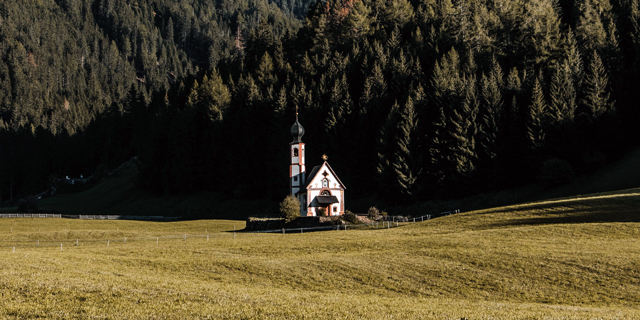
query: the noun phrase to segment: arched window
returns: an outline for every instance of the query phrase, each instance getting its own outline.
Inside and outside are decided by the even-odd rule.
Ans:
[[[321,192],[321,196],[331,196],[331,194],[329,190],[324,190]]]
[[[293,151],[293,157],[298,157],[299,153],[299,152],[298,148],[294,148]]]
[[[328,181],[326,178],[322,180],[322,187],[328,187]]]

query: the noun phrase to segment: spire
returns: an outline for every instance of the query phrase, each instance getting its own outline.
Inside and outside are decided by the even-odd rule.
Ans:
[[[294,124],[291,128],[291,133],[293,137],[293,142],[291,143],[300,143],[301,141],[302,136],[304,135],[305,131],[301,124],[299,123],[298,118],[298,108],[296,105],[296,120]]]

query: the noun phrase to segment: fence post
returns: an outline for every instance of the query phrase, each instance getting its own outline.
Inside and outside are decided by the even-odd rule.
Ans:
[[[157,237],[157,245],[159,242],[159,237]]]
[[[39,246],[39,238],[37,241],[37,246]]]
[[[60,246],[61,250],[62,251],[63,251],[63,247],[62,242]]]
[[[183,239],[183,241],[186,241],[186,234],[184,234]]]
[[[300,228],[301,234],[303,234],[303,230],[304,229]]]

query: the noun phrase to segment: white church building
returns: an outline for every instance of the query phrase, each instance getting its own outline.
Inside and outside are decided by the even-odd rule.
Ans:
[[[318,210],[323,209],[327,216],[334,216],[343,215],[345,211],[344,198],[344,193],[345,187],[327,161],[327,155],[323,156],[323,164],[315,166],[308,175],[306,175],[305,156],[305,144],[300,140],[305,132],[303,127],[298,121],[298,114],[296,111],[296,121],[291,128],[293,140],[290,144],[291,159],[290,170],[290,194],[298,198],[301,205],[301,216],[317,216]]]

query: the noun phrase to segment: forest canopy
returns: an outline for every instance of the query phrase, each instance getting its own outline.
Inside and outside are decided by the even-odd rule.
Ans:
[[[353,0],[303,1],[231,0],[209,1],[144,0],[102,0],[14,1],[0,2],[0,195],[3,200],[42,192],[55,177],[93,173],[111,168],[137,155],[140,163],[139,185],[160,194],[189,193],[208,190],[240,197],[272,197],[279,200],[287,193],[289,129],[294,120],[294,106],[300,107],[300,121],[305,127],[309,166],[318,162],[325,153],[354,198],[376,193],[391,204],[404,204],[422,200],[453,197],[534,182],[560,167],[585,175],[638,143],[636,89],[640,84],[640,17],[637,0],[531,0]]]

